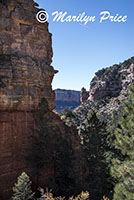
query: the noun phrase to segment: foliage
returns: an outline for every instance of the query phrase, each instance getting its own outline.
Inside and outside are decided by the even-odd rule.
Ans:
[[[117,134],[114,134],[115,129],[122,129],[120,122],[118,125],[118,120],[119,118],[123,119],[124,118],[124,125],[127,121],[126,120],[128,118],[130,110],[127,112],[127,116],[125,119],[122,112],[123,104],[124,100],[129,98],[128,90],[127,92],[121,94],[115,98],[111,96],[96,101],[92,101],[88,100],[83,103],[72,113],[66,113],[65,111],[61,117],[68,126],[76,126],[83,141],[83,146],[85,150],[85,156],[88,160],[89,176],[87,182],[93,187],[92,185],[100,185],[108,191],[112,191],[114,183],[121,181],[122,176],[122,172],[126,172],[126,168],[130,170],[126,175],[126,177],[129,177],[130,171],[132,176],[133,161],[131,162],[127,160],[130,156],[123,152],[123,148],[126,149],[130,149],[130,153],[132,149],[128,145],[134,146],[131,138],[129,133],[126,138],[124,136],[125,134],[121,131],[118,132],[118,141],[121,143],[115,144],[113,142],[117,136]],[[100,80],[103,81],[103,79],[109,88],[110,81],[116,80],[119,85],[124,77],[120,75],[119,71],[123,71],[127,70],[134,61],[134,56],[132,58],[119,64],[120,65],[115,65],[109,68],[103,69],[96,73],[96,77],[91,82],[91,87],[96,81]],[[109,169],[111,166],[112,158],[114,166],[112,172],[112,178],[110,175]],[[98,184],[94,183],[93,181],[97,180],[96,176],[101,179],[102,175],[102,183]],[[99,149],[101,155],[97,156],[97,148]],[[93,173],[92,165],[97,170]],[[92,110],[94,110],[97,118],[93,115]],[[104,125],[104,129],[102,131],[101,127],[102,123]],[[116,190],[119,194],[119,188],[117,183],[117,188]],[[126,160],[126,165],[124,170],[124,160]],[[132,127],[130,128],[132,129],[134,128],[132,125],[133,123],[129,121]],[[89,191],[93,189],[89,186],[88,191],[93,194]],[[126,125],[126,132],[127,134],[128,125]],[[121,193],[123,189],[126,193],[125,188],[121,188]],[[102,193],[107,195],[106,190]],[[103,169],[101,174],[97,173]],[[122,150],[119,148],[122,143]],[[117,90],[117,96],[120,91]],[[84,181],[84,185],[87,183]],[[94,161],[92,164],[93,159],[94,157]],[[133,111],[130,106],[131,111]],[[132,183],[130,183],[131,188]],[[129,199],[129,194],[127,198]],[[124,200],[122,197],[120,199]],[[127,144],[126,146],[125,141]],[[91,117],[88,116],[91,115]]]
[[[60,115],[62,120],[64,121],[67,126],[77,125],[76,124],[76,117],[74,113],[70,110],[66,108],[66,110],[65,108],[63,113],[60,114],[62,115]]]
[[[63,113],[65,109],[73,110],[80,105],[80,102],[72,101],[62,101],[56,100],[55,103],[55,111],[59,113]]]
[[[45,193],[43,188],[42,190],[43,192],[42,191],[41,199],[44,200],[55,200],[53,199],[58,200],[67,200],[65,199],[72,200],[90,200],[89,196],[90,196],[88,191],[84,192],[83,190],[79,195],[75,196],[72,196],[68,198],[60,196],[59,197],[55,197],[54,198],[53,193],[49,192],[47,188]],[[110,200],[106,197],[104,195],[102,200]]]
[[[52,130],[50,127],[49,123],[51,122],[51,119],[49,111],[48,104],[45,98],[43,98],[39,104],[37,114],[36,112],[35,121],[35,128],[33,128],[32,143],[32,149],[31,154],[27,156],[27,158],[28,162],[33,166],[31,167],[35,170],[33,171],[35,178],[36,176],[36,183],[38,186],[39,178],[41,175],[40,171],[43,169],[46,163],[47,152],[45,144],[46,144],[45,139],[46,141],[46,136],[51,134]]]
[[[15,200],[31,200],[33,198],[34,194],[31,189],[31,182],[28,175],[24,172],[18,177],[18,180],[14,187],[13,188],[13,195],[12,199]]]
[[[95,81],[97,81],[98,79],[104,81],[106,81],[106,79],[113,80],[111,79],[118,80],[119,80],[120,77],[119,70],[124,69],[125,69],[129,68],[132,63],[134,63],[134,57],[132,57],[129,59],[124,61],[124,62],[117,64],[114,65],[110,67],[104,68],[95,73],[96,76],[95,76],[91,82],[91,86],[94,82]]]
[[[47,102],[45,99],[42,99],[40,103],[38,108],[38,112],[36,113],[35,120],[36,128],[33,129],[33,143],[31,155],[27,158],[30,158],[28,159],[34,170],[33,172],[36,178],[36,183],[37,187],[39,184],[40,176],[44,173],[45,169],[47,170],[51,165],[52,167],[53,176],[51,181],[51,185],[54,190],[56,194],[62,194],[60,195],[70,194],[73,187],[74,187],[74,183],[70,172],[73,168],[72,164],[73,158],[73,152],[72,145],[67,138],[64,137],[59,128],[55,125],[53,125],[53,123],[49,110]]]
[[[119,182],[115,185],[114,192],[114,200],[130,200],[134,199],[134,86],[130,86],[130,100],[125,103],[124,106],[124,111],[123,116],[119,119],[118,124],[118,126],[115,131],[115,147],[119,152],[120,150],[120,157],[113,159],[113,165],[111,169],[111,172],[114,178],[116,178],[117,182]]]
[[[13,198],[11,199],[16,200],[32,200],[33,198],[36,199],[34,196],[34,194],[31,189],[31,182],[28,176],[24,171],[18,178],[18,182],[15,185],[13,189],[14,193]],[[45,190],[43,188],[39,187],[38,190],[39,190],[41,195],[40,199],[43,200],[67,200],[65,199],[72,200],[90,200],[89,196],[90,196],[88,191],[84,192],[83,190],[79,195],[75,196],[72,196],[67,198],[63,196],[54,197],[54,196],[51,189],[50,192],[47,187],[46,189],[46,193]],[[107,197],[103,196],[102,200],[110,200]]]
[[[88,114],[86,119],[85,120],[80,126],[79,132],[82,138],[82,143],[84,147],[85,151],[85,155],[87,159],[88,168],[89,172],[88,179],[88,190],[90,191],[91,195],[91,196],[94,200],[96,195],[97,195],[99,200],[99,198],[103,195],[107,193],[106,192],[110,194],[112,189],[112,185],[110,176],[109,175],[109,168],[106,161],[105,154],[108,151],[109,147],[107,142],[108,134],[107,130],[106,123],[100,121],[95,113],[92,109]],[[94,190],[93,185],[97,185],[95,189]]]
[[[72,191],[74,188],[75,187],[73,177],[71,177],[71,172],[73,169],[72,160],[73,162],[73,150],[71,144],[66,140],[63,138],[62,138],[60,134],[56,134],[55,136],[54,134],[50,136],[52,137],[48,137],[48,141],[51,148],[49,151],[52,160],[49,162],[53,163],[54,169],[54,181],[53,188],[55,192],[55,194],[68,195],[72,193]]]
[[[75,197],[73,196],[68,199],[70,200],[89,200],[89,192],[85,191],[87,192],[83,192],[82,190],[81,194],[80,194]]]
[[[110,197],[112,196],[113,184],[114,183],[109,171],[110,169],[111,164],[111,160],[116,152],[114,148],[113,141],[115,137],[114,138],[113,130],[115,129],[118,116],[116,110],[114,113],[108,115],[103,113],[101,114],[97,112],[99,109],[99,105],[103,105],[103,101],[99,102],[95,102],[87,101],[85,103],[80,106],[79,107],[76,111],[71,114],[67,115],[64,112],[64,120],[66,124],[70,126],[73,125],[77,126],[78,131],[81,138],[82,145],[85,150],[81,157],[86,166],[85,172],[85,174],[88,169],[87,177],[86,180],[83,180],[84,184],[82,189],[88,189],[90,193],[92,198],[95,198],[96,192],[96,190],[100,191],[100,197],[104,194],[110,195]],[[98,189],[97,189],[92,186],[96,184]],[[78,169],[79,171],[83,169]],[[77,168],[75,171],[76,172]]]
[[[73,113],[68,109],[66,109],[68,108],[64,109],[64,115],[67,117],[74,117]]]
[[[103,195],[103,199],[101,200],[109,200],[109,198],[108,198],[104,196]]]

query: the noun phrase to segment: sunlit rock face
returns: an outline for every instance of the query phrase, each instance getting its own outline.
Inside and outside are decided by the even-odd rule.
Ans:
[[[36,18],[36,14],[39,10],[33,0],[4,0],[0,2],[0,200],[10,199],[11,195],[11,191],[17,177],[25,170],[31,177],[31,172],[32,170],[25,160],[26,156],[30,150],[31,146],[30,135],[32,134],[32,130],[34,126],[34,117],[39,101],[42,97],[47,99],[50,111],[54,110],[54,105],[55,95],[52,89],[51,85],[53,77],[56,72],[51,65],[52,59],[52,46],[51,35],[48,30],[48,23],[40,24]],[[52,167],[46,169],[45,176],[43,179],[47,186],[49,183],[53,173]]]
[[[48,30],[48,23],[41,24],[37,21],[36,16],[38,9],[35,5],[37,5],[31,0],[28,1],[24,0],[6,0],[1,3],[0,4],[0,68],[0,110],[27,110],[25,111],[35,110],[41,97],[45,97],[48,101],[50,110],[54,109],[54,102],[55,96],[52,90],[51,85],[53,77],[56,72],[51,65],[52,59],[52,46],[51,35]]]
[[[123,96],[128,93],[128,86],[133,85],[134,83],[134,57],[131,58],[127,60],[122,63],[114,65],[110,67],[100,70],[99,71],[95,73],[95,77],[92,80],[90,84],[89,99],[89,100],[94,101],[95,101],[107,98],[108,99],[115,98],[121,96]]]

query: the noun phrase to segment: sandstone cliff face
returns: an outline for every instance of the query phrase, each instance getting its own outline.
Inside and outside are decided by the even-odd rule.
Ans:
[[[36,20],[36,14],[39,10],[33,0],[4,0],[0,5],[0,200],[4,200],[11,197],[11,191],[17,177],[24,171],[31,176],[32,168],[26,163],[25,159],[26,155],[31,151],[31,142],[30,138],[34,124],[34,115],[36,112],[39,101],[43,96],[47,99],[52,118],[52,123],[58,125],[62,133],[66,138],[66,132],[70,132],[68,138],[76,149],[79,143],[79,139],[76,132],[67,128],[57,115],[51,112],[54,108],[55,93],[52,89],[51,85],[53,77],[56,72],[51,65],[52,59],[52,44],[51,35],[48,30],[48,23],[42,24]],[[41,180],[41,185],[50,186],[53,178],[53,168],[50,164],[50,168],[45,169],[44,175]],[[31,178],[34,182],[34,177]]]
[[[91,82],[90,87],[89,96],[89,100],[94,100],[94,101],[103,99],[107,98],[108,99],[120,96],[124,94],[124,93],[127,94],[129,85],[134,84],[134,57],[132,57],[132,58],[118,65],[115,65],[111,67],[97,71],[95,75],[96,75]]]
[[[24,0],[15,0],[13,1],[9,0],[5,0],[3,4],[0,3],[0,66],[0,110],[31,110],[36,108],[40,97],[45,96],[49,103],[49,106],[51,110],[54,108],[54,92],[52,91],[51,84],[53,77],[56,72],[51,65],[52,57],[52,46],[51,35],[48,31],[48,23],[43,24],[39,23],[36,19],[36,14],[38,10],[34,5],[34,3],[32,0],[28,1]]]
[[[51,65],[52,53],[52,46],[51,35],[48,30],[48,23],[42,24],[38,23],[36,19],[36,14],[38,10],[34,5],[36,4],[31,0],[28,1],[24,0],[5,0],[0,5],[0,199],[4,200],[10,197],[13,184],[16,182],[16,177],[23,171],[31,172],[30,167],[25,163],[25,158],[30,149],[31,144],[29,137],[31,134],[31,130],[34,125],[33,115],[37,108],[37,106],[41,97],[45,97],[48,101],[50,110],[54,109],[54,102],[55,96],[51,86],[52,81],[55,71]],[[47,174],[46,181],[51,177]],[[51,170],[46,172],[51,175],[52,171]]]

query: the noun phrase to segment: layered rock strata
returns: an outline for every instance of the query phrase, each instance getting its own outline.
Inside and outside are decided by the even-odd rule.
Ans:
[[[48,101],[51,111],[54,107],[54,101],[55,97],[51,87],[51,83],[54,75],[56,72],[51,65],[52,59],[52,44],[51,35],[48,31],[48,23],[42,24],[38,22],[36,18],[36,13],[40,10],[33,5],[37,5],[31,0],[29,1],[23,0],[6,0],[0,3],[0,66],[0,110],[31,110],[36,108],[39,100],[43,95]]]
[[[60,89],[56,89],[55,92],[56,99],[55,102],[55,110],[60,113],[64,112],[65,107],[66,108],[73,111],[76,107],[80,105],[80,91],[70,90]]]
[[[67,137],[74,146],[74,150],[78,146],[79,140],[73,130],[68,130],[66,126],[61,122],[59,117],[51,112],[54,108],[55,93],[54,92],[51,85],[54,74],[57,72],[51,65],[53,53],[52,50],[52,42],[51,35],[48,30],[48,23],[41,24],[36,19],[36,14],[40,9],[37,8],[38,5],[32,0],[4,0],[0,5],[0,200],[10,199],[11,195],[11,191],[17,177],[24,171],[31,176],[32,172],[31,166],[28,165],[25,160],[26,155],[31,151],[31,141],[30,137],[34,126],[34,116],[36,112],[39,101],[42,97],[47,99],[52,118],[52,123],[57,125],[60,129],[65,138],[66,136],[66,132],[71,132]],[[42,178],[42,185],[50,186],[53,176],[53,169],[51,165],[49,168],[45,169],[44,175]]]

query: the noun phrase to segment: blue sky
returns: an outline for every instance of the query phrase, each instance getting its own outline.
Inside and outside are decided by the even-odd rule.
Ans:
[[[123,61],[133,56],[134,56],[134,0],[77,0],[37,0],[37,2],[41,8],[45,9],[49,15],[49,30],[52,34],[53,47],[53,51],[54,55],[52,64],[59,72],[55,77],[52,84],[53,89],[59,88],[66,89],[72,89],[79,90],[84,86],[88,91],[90,86],[90,82],[94,76],[94,73],[98,70],[112,65]],[[96,15],[96,22],[90,22],[86,24],[78,22],[54,22],[52,14],[54,11],[63,12],[67,12],[67,17],[68,15],[77,16],[84,12],[88,16]],[[118,14],[123,16],[127,15],[127,20],[125,23],[111,22],[110,20],[106,20],[99,24],[100,14],[103,11],[109,11],[112,16]]]

